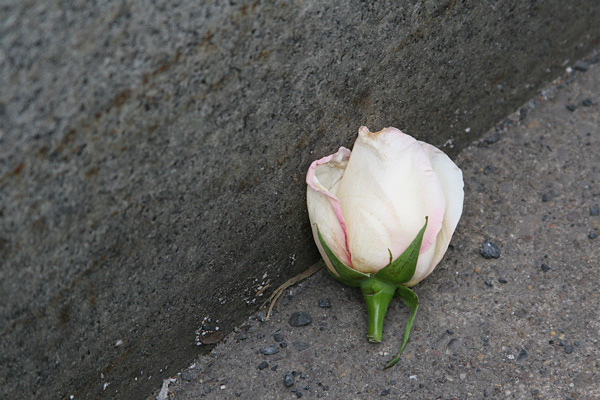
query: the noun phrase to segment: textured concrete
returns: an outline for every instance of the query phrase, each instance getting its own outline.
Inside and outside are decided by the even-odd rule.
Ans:
[[[598,309],[600,273],[600,127],[600,64],[592,65],[587,72],[575,72],[542,91],[508,119],[458,155],[456,160],[465,176],[465,210],[447,255],[435,271],[414,289],[421,299],[411,339],[398,365],[387,370],[381,370],[399,349],[409,310],[398,300],[393,301],[386,320],[382,344],[368,344],[366,308],[359,290],[340,285],[323,270],[287,291],[270,321],[262,322],[252,317],[213,350],[165,383],[162,397],[176,400],[257,399],[325,399],[356,400],[381,398],[410,400],[471,399],[591,400],[600,398],[600,313]],[[290,315],[301,310],[312,315],[312,323],[299,327],[289,325]],[[485,259],[480,249],[486,238],[500,248],[500,258]],[[279,352],[266,355],[260,350],[273,347]],[[332,306],[324,308],[318,304],[326,298]],[[290,374],[289,387],[284,384],[285,374]],[[566,106],[577,106],[574,112]]]
[[[196,332],[208,315],[225,333],[255,309],[254,299],[261,286],[274,286],[312,264],[319,258],[310,238],[304,204],[304,173],[310,161],[352,142],[361,123],[375,130],[391,124],[442,147],[453,154],[511,111],[600,39],[600,3],[590,0],[576,3],[523,1],[478,2],[438,1],[423,2],[391,1],[374,5],[347,2],[331,7],[319,1],[264,3],[240,2],[130,1],[3,1],[0,6],[0,360],[0,395],[21,398],[134,398],[170,373],[188,364],[197,353]]]

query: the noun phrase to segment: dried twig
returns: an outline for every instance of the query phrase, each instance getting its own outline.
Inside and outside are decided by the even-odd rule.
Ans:
[[[279,298],[287,288],[307,278],[315,273],[322,268],[323,264],[321,263],[317,263],[305,271],[288,280],[275,290],[269,298],[262,304],[261,308],[263,308],[270,303],[266,318],[267,322],[269,320],[273,310],[274,306]]]

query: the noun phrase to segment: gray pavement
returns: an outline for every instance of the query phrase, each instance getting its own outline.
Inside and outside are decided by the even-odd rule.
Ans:
[[[359,290],[340,285],[323,270],[288,290],[276,307],[274,316],[267,323],[254,316],[226,337],[209,355],[201,356],[189,368],[173,376],[150,397],[178,399],[368,399],[375,398],[418,399],[599,399],[599,284],[600,182],[600,66],[597,51],[569,70],[485,136],[461,152],[455,160],[464,172],[466,193],[464,213],[448,253],[435,272],[415,288],[421,303],[409,344],[398,366],[382,371],[399,346],[408,311],[398,300],[392,303],[386,322],[382,345],[369,344],[366,339],[366,311]],[[486,238],[502,250],[499,258],[485,259],[479,249]],[[289,322],[291,314],[302,311],[311,315],[312,323],[293,328]],[[214,328],[220,316],[211,315]],[[319,306],[326,298],[331,307]]]

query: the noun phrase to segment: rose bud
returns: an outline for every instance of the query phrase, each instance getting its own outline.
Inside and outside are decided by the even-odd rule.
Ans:
[[[431,273],[445,254],[462,212],[464,194],[462,172],[443,152],[431,145],[417,140],[395,128],[387,128],[373,134],[365,127],[361,127],[352,151],[342,147],[336,153],[312,162],[307,174],[307,205],[315,242],[331,274],[343,283],[361,288],[366,301],[369,314],[369,341],[381,342],[384,317],[391,299],[396,294],[409,306],[411,313],[400,352],[385,368],[395,365],[407,342],[418,305],[417,295],[409,288],[415,285]]]

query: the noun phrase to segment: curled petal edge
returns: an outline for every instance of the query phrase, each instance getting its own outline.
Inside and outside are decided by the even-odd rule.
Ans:
[[[344,147],[340,147],[338,152],[322,158],[311,163],[306,178],[306,182],[309,187],[315,191],[325,196],[328,200],[344,234],[344,238],[346,254],[350,268],[352,265],[351,253],[350,251],[347,231],[345,221],[341,209],[341,203],[339,199],[320,183],[316,175],[316,170],[318,166],[334,161],[340,162],[350,158],[351,151]]]

